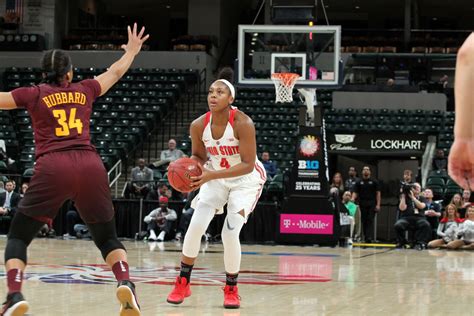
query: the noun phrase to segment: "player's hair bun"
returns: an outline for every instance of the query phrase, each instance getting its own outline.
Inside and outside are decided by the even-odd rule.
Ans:
[[[232,68],[228,67],[224,67],[219,71],[217,79],[224,79],[228,81],[233,84],[234,82],[234,72]]]

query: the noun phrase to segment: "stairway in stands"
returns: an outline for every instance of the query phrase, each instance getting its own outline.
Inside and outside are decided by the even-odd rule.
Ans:
[[[189,115],[188,112],[188,105],[185,99],[179,102],[177,106],[177,110],[172,112],[165,121],[164,128],[160,128],[155,131],[143,145],[143,151],[139,148],[133,157],[133,155],[131,155],[128,160],[128,165],[125,171],[126,164],[124,160],[122,161],[123,165],[122,174],[118,182],[119,193],[117,197],[121,197],[122,191],[127,180],[130,180],[131,169],[136,165],[136,159],[143,157],[146,161],[147,165],[158,160],[162,150],[166,150],[168,148],[167,143],[170,138],[174,138],[177,143],[177,148],[182,150],[187,155],[191,154],[189,145],[184,148],[182,147],[183,141],[182,140],[187,138],[189,133],[189,128],[192,121],[197,118],[208,110],[208,107],[206,99],[206,94],[201,94],[201,101],[196,100],[195,106],[194,110],[192,104],[189,105]],[[178,121],[177,126],[176,121]]]

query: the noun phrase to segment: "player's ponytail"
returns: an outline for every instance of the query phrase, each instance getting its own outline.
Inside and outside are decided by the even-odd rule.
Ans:
[[[57,49],[52,49],[54,50],[48,51],[44,54],[41,62],[43,75],[43,83],[55,84],[60,85],[64,80],[66,75],[71,69],[72,65],[70,57],[65,51]]]
[[[231,67],[223,67],[219,72],[217,81],[219,81],[225,84],[229,89],[231,95],[235,100],[235,88],[233,85],[234,79],[233,81],[234,73]]]
[[[232,68],[228,67],[225,67],[221,69],[218,74],[218,79],[224,79],[231,83],[232,84],[234,84],[234,72]]]

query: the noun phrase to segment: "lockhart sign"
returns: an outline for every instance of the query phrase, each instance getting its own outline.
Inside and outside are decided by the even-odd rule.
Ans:
[[[345,152],[358,151],[379,152],[402,151],[409,151],[411,152],[416,151],[420,152],[424,151],[427,141],[427,135],[383,134],[327,134],[328,142],[328,147],[330,152]]]

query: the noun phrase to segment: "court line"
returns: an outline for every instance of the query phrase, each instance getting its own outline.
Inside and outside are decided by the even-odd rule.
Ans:
[[[395,248],[390,248],[392,249],[389,249],[382,251],[368,254],[360,256],[361,257],[355,257],[352,259],[360,259],[375,255],[380,254],[384,254],[395,250]]]

